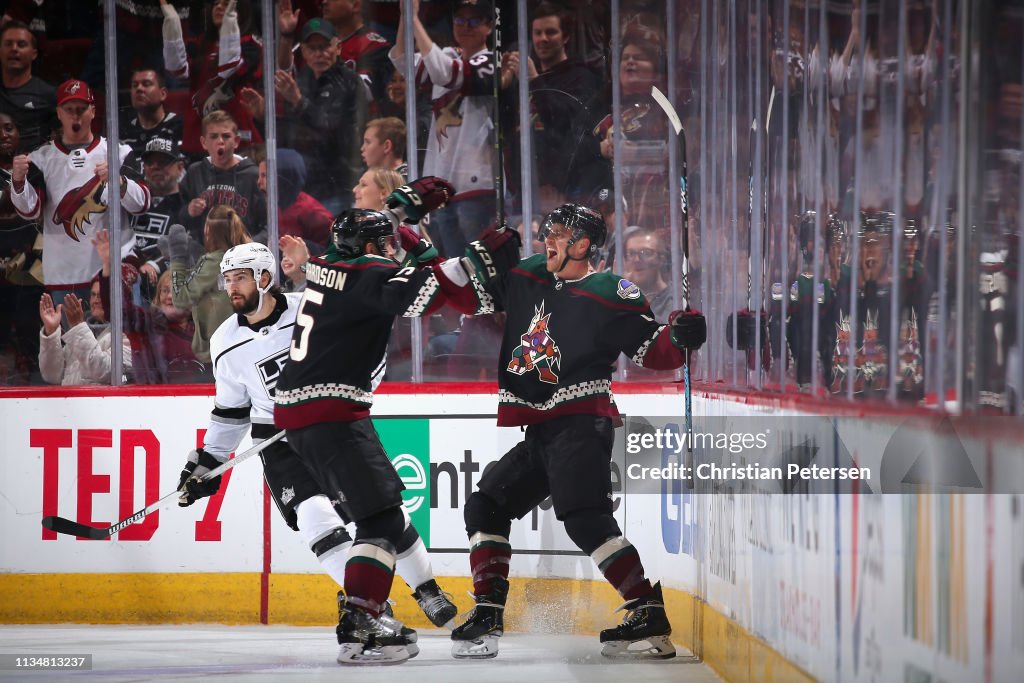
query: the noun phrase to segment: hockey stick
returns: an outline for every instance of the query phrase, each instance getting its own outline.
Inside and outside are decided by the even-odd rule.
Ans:
[[[112,536],[121,530],[140,521],[147,516],[161,508],[171,500],[180,494],[180,490],[176,489],[143,509],[109,527],[99,528],[89,526],[58,516],[47,516],[42,519],[42,527],[59,533],[96,540],[101,540]],[[215,478],[244,461],[261,452],[269,445],[282,439],[286,432],[282,430],[273,436],[253,446],[212,470],[201,476],[199,480],[206,481]]]
[[[500,93],[502,86],[502,60],[501,11],[499,2],[495,2],[493,6],[494,11],[493,26],[495,67],[494,82],[494,115],[495,137],[495,176],[494,180],[496,197],[496,224],[499,229],[504,225],[505,214],[504,209],[504,175],[503,138],[501,130],[501,119],[502,115]]]
[[[681,293],[683,310],[690,311],[689,294],[689,237],[688,216],[689,212],[687,174],[686,137],[680,118],[674,107],[662,91],[653,85],[651,96],[663,109],[675,133],[678,146],[682,261],[681,266]],[[684,412],[687,434],[687,460],[686,465],[693,473],[692,426],[692,391],[690,373],[690,350],[684,353],[683,375],[684,387]],[[693,488],[693,478],[687,481],[688,488]]]

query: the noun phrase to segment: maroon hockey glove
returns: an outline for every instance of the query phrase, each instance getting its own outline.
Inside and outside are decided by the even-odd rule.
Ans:
[[[180,475],[178,486],[180,493],[178,506],[185,507],[189,506],[199,499],[214,495],[219,489],[221,481],[221,476],[208,480],[203,480],[199,478],[221,465],[220,461],[204,450],[200,448],[189,453],[188,459]]]
[[[386,198],[385,203],[388,208],[396,211],[400,209],[404,210],[404,220],[411,223],[416,223],[432,210],[445,206],[455,194],[454,187],[445,179],[435,176],[426,176],[396,189]]]
[[[405,261],[414,261],[414,263],[406,263],[402,265],[410,265],[428,263],[438,258],[438,253],[436,248],[426,239],[417,234],[413,230],[401,224],[398,229],[400,246],[413,258]]]
[[[699,349],[705,342],[707,338],[707,328],[706,319],[700,311],[695,309],[673,311],[669,316],[670,338],[674,346],[683,351]]]
[[[518,232],[505,226],[498,228],[492,226],[483,232],[476,241],[471,242],[466,248],[465,255],[478,279],[485,283],[500,274],[507,272],[519,262],[521,240]]]

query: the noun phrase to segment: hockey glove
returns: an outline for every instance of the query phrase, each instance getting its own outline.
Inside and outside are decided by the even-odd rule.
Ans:
[[[670,340],[675,347],[683,351],[699,349],[705,342],[707,338],[707,328],[706,319],[700,311],[695,309],[674,311],[669,315],[670,335]]]
[[[181,472],[178,485],[179,495],[179,506],[184,507],[189,506],[197,500],[215,494],[219,489],[221,481],[221,475],[209,480],[201,480],[200,477],[221,465],[219,461],[206,451],[200,448],[189,453],[188,459]]]
[[[733,314],[729,315],[726,322],[726,339],[731,348],[741,351],[750,351],[755,348],[756,336],[756,325],[754,313],[748,309],[744,309],[735,313],[736,319],[736,338],[733,337]],[[761,337],[762,345],[767,346],[768,342],[768,317],[766,312],[762,311],[761,316]]]
[[[476,241],[471,242],[466,248],[464,262],[468,262],[470,272],[485,284],[493,278],[508,271],[519,263],[521,239],[518,232],[505,226],[498,228],[492,226],[483,232]]]
[[[437,249],[427,240],[402,224],[398,229],[399,239],[401,247],[414,259],[415,263],[420,264],[428,263],[438,258],[439,256]]]
[[[400,214],[404,212],[403,220],[410,223],[417,223],[432,210],[445,206],[455,194],[455,188],[446,180],[436,176],[426,176],[396,189],[385,199],[386,207]]]
[[[179,224],[171,225],[167,235],[159,237],[158,244],[161,253],[168,262],[178,262],[189,263],[189,238],[186,229]]]

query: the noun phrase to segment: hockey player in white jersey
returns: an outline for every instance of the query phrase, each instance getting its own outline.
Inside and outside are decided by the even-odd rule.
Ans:
[[[202,448],[191,451],[181,474],[179,506],[186,506],[219,490],[220,478],[200,482],[198,477],[227,460],[251,426],[252,440],[257,443],[277,433],[273,425],[274,390],[280,371],[287,359],[301,294],[283,294],[275,284],[276,258],[265,245],[248,242],[226,251],[220,266],[225,288],[236,315],[224,321],[211,338],[211,353],[214,365],[215,403]],[[266,448],[262,453],[265,479],[280,512],[290,527],[300,533],[326,572],[342,586],[351,538],[336,507],[317,485],[284,439]],[[414,596],[430,620],[440,627],[453,619],[457,610],[436,584],[425,545],[406,515],[406,526],[402,535],[397,571],[415,590]],[[411,655],[416,651],[414,630],[404,629]],[[387,620],[391,628],[402,629],[400,622]],[[379,376],[374,380],[373,389],[379,384]]]

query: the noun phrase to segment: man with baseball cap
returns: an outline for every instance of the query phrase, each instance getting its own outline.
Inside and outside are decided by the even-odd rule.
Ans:
[[[355,72],[339,60],[338,35],[335,25],[325,18],[313,18],[306,22],[299,34],[302,66],[296,71],[292,64],[275,72],[275,87],[278,97],[284,104],[284,114],[278,118],[278,147],[295,149],[302,155],[307,171],[306,192],[323,204],[333,216],[352,206],[353,197],[350,188],[355,185],[361,172],[360,142],[368,107],[368,90]],[[265,109],[262,96],[253,89],[246,89],[241,95],[255,116],[261,116]],[[284,24],[281,9],[279,24]]]
[[[391,44],[386,38],[365,25],[362,0],[322,0],[322,18],[313,18],[308,20],[300,33],[300,43],[306,41],[310,24],[330,24],[339,40],[339,58],[342,63],[357,73],[369,89],[374,111],[379,110],[379,104],[386,101],[386,88],[392,69],[387,53]],[[291,12],[291,0],[283,0],[279,6],[279,24],[281,39],[278,53],[280,69],[292,68],[292,42],[300,17],[298,11]]]
[[[175,138],[153,137],[146,145],[141,157],[145,182],[152,195],[151,206],[147,212],[134,217],[132,225],[135,235],[135,244],[132,254],[125,260],[136,266],[142,275],[142,297],[149,300],[159,277],[168,265],[158,246],[159,237],[168,234],[170,225],[176,221],[183,205],[183,201],[179,189],[179,182],[184,172],[184,158],[180,150],[180,142]]]
[[[26,155],[18,155],[13,159],[11,197],[16,210],[25,218],[39,220],[43,227],[43,273],[46,287],[54,296],[54,304],[58,306],[66,293],[74,291],[81,298],[87,295],[93,276],[100,271],[100,259],[90,242],[96,231],[109,228],[108,209],[110,188],[106,138],[93,135],[91,126],[95,116],[94,93],[84,81],[71,79],[58,86],[56,96],[60,132],[56,140]],[[124,163],[131,149],[122,143],[117,150],[123,169],[112,185],[119,193],[123,216],[123,230],[119,242],[123,258],[135,244],[127,215],[144,213],[150,206],[150,191]],[[45,191],[26,182],[26,175],[31,161],[42,171]]]

